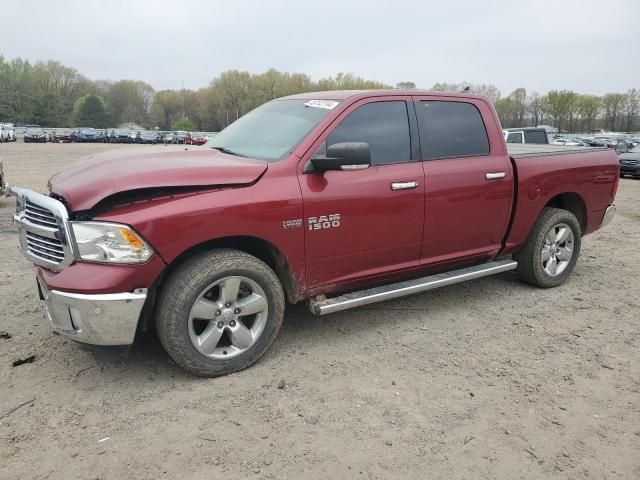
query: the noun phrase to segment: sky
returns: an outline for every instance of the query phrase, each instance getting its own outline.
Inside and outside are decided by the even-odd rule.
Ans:
[[[6,59],[57,60],[92,79],[141,79],[157,89],[202,88],[223,71],[235,69],[258,73],[274,68],[281,71],[307,73],[315,80],[344,72],[393,85],[401,81],[412,81],[420,88],[428,88],[437,82],[457,82],[488,83],[496,85],[504,96],[519,86],[542,94],[552,89],[570,89],[580,93],[601,94],[640,87],[640,0],[542,0],[530,1],[476,0],[431,1],[291,0],[174,0],[44,1],[23,0],[3,3],[0,21],[0,53]]]

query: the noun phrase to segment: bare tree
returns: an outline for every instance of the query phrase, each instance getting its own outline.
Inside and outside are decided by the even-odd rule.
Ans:
[[[541,97],[536,91],[529,98],[527,104],[527,109],[530,114],[532,122],[532,126],[536,127],[537,126],[543,123],[543,115],[544,103],[545,97]]]
[[[623,105],[626,122],[626,129],[625,127],[626,132],[631,132],[633,129],[634,120],[636,115],[640,109],[640,93],[635,88],[628,90],[624,97]]]

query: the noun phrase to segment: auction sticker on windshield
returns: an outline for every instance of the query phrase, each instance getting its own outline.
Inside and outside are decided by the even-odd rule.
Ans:
[[[311,107],[322,108],[331,110],[337,106],[339,102],[335,101],[327,100],[311,100],[305,103],[305,105],[309,107]]]

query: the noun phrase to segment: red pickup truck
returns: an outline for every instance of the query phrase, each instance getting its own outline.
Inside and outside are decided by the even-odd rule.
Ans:
[[[607,224],[615,214],[614,200],[619,178],[619,164],[613,150],[542,145],[506,145],[496,112],[489,100],[475,95],[396,90],[392,91],[341,91],[300,94],[268,102],[230,125],[210,142],[211,148],[162,147],[143,151],[114,151],[87,157],[50,179],[48,196],[12,186],[22,252],[35,264],[39,289],[52,329],[79,342],[98,345],[130,345],[137,332],[155,326],[162,345],[179,365],[199,376],[218,376],[250,366],[270,347],[282,324],[286,304],[306,300],[313,314],[321,315],[514,269],[524,281],[542,287],[554,287],[566,281],[578,259],[582,237]]]

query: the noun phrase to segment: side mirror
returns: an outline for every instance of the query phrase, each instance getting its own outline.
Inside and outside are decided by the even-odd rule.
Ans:
[[[369,144],[362,142],[344,142],[334,144],[328,147],[325,156],[318,156],[311,159],[314,171],[341,170],[356,170],[368,168],[371,164],[371,160]]]

